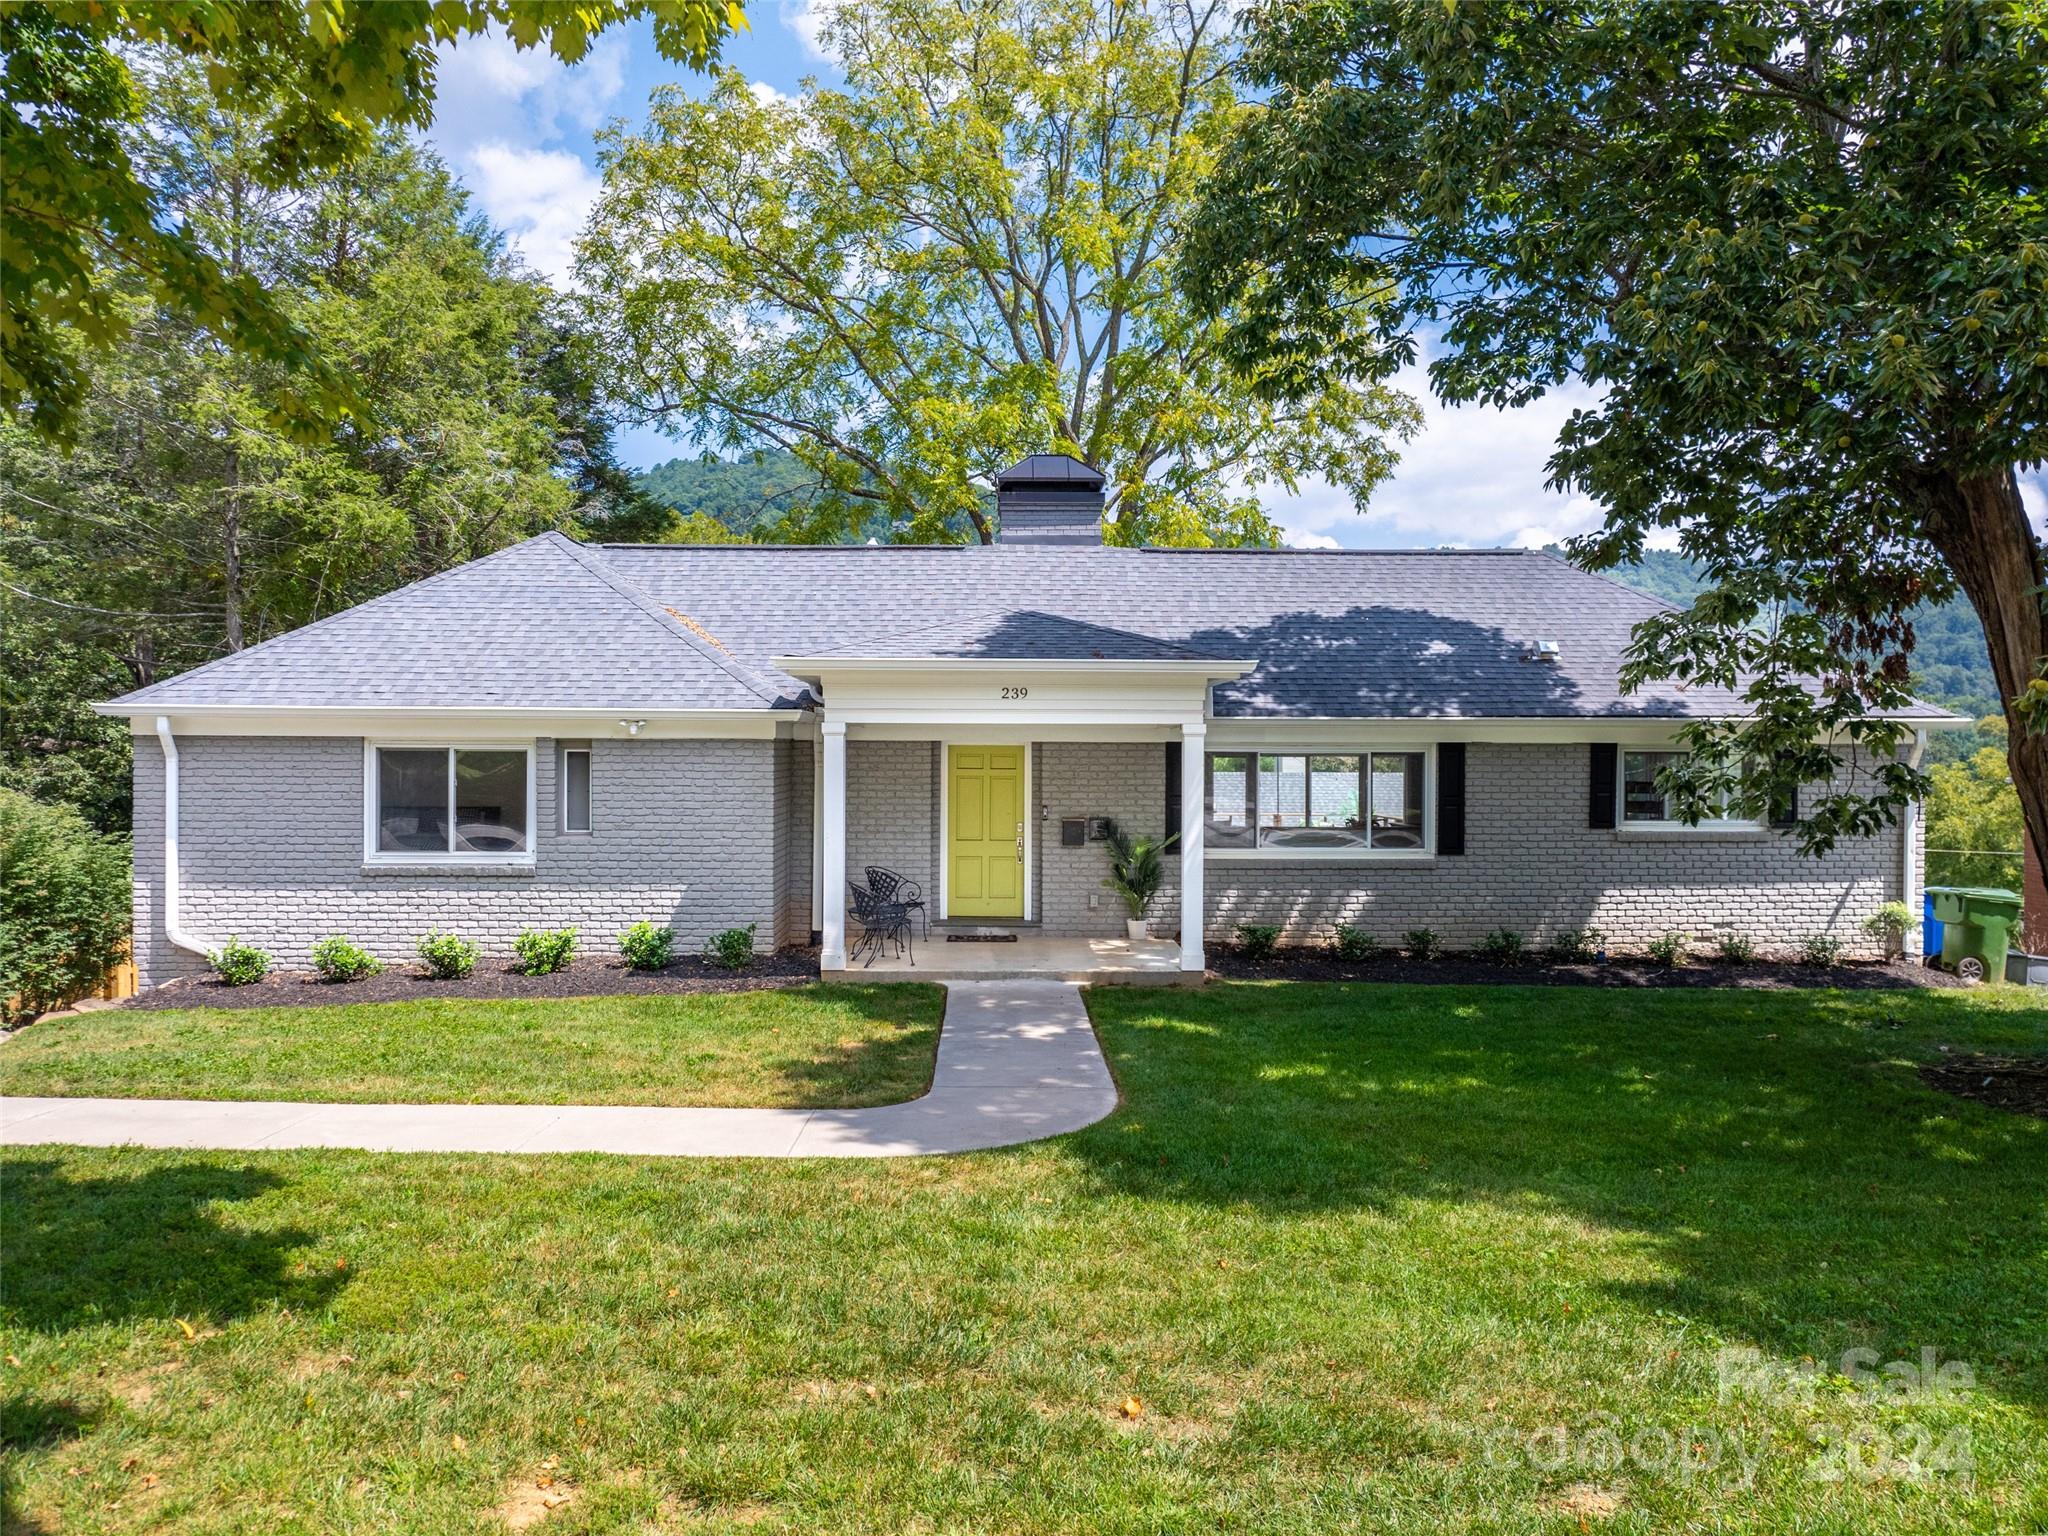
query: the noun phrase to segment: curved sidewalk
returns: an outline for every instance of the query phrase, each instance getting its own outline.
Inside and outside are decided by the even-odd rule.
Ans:
[[[1076,987],[1066,983],[1010,980],[950,984],[932,1087],[919,1099],[896,1105],[840,1110],[435,1104],[341,1104],[100,1098],[0,1098],[0,1145],[52,1144],[223,1150],[347,1149],[479,1153],[598,1152],[648,1156],[881,1157],[966,1152],[1025,1142],[1077,1130],[1109,1115],[1118,1096]]]

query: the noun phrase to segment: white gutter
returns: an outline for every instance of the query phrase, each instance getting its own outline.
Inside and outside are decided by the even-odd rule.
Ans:
[[[1921,818],[1921,803],[1917,798],[1909,802],[1901,819],[1901,890],[1908,917],[1901,939],[1904,953],[1908,959],[1922,958],[1924,932],[1921,908],[1923,904],[1919,878],[1920,870],[1915,853]],[[1922,728],[1915,730],[1912,745],[1907,755],[1908,766],[1918,769],[1927,744],[1927,730]]]
[[[164,812],[165,816],[164,871],[161,890],[163,925],[168,940],[175,946],[204,956],[210,954],[211,946],[182,928],[179,921],[179,782],[179,753],[168,716],[158,715],[155,724],[165,761]]]

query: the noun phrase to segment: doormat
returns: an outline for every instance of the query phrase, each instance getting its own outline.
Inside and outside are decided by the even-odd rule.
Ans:
[[[945,937],[948,943],[969,943],[980,942],[1001,943],[1016,942],[1018,937],[1015,933],[985,931],[969,933],[950,933]]]

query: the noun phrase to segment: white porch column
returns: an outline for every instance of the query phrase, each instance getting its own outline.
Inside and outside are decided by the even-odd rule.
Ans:
[[[822,941],[820,968],[828,971],[846,968],[846,723],[828,719],[821,724],[822,791],[819,815],[822,832]]]
[[[1206,721],[1187,721],[1182,726],[1180,847],[1181,851],[1181,969],[1199,973],[1205,969],[1203,938],[1204,910],[1205,749]]]

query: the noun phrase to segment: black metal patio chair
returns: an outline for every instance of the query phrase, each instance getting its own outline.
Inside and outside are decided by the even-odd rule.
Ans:
[[[871,966],[885,942],[894,942],[898,954],[903,954],[908,944],[911,964],[915,964],[912,925],[909,908],[900,901],[884,901],[875,890],[848,882],[853,918],[860,925],[861,933],[848,958],[858,958],[866,951],[864,966]]]
[[[929,923],[927,905],[919,884],[884,866],[867,866],[865,872],[869,886],[882,901],[899,903],[917,916],[922,936],[929,938]]]

